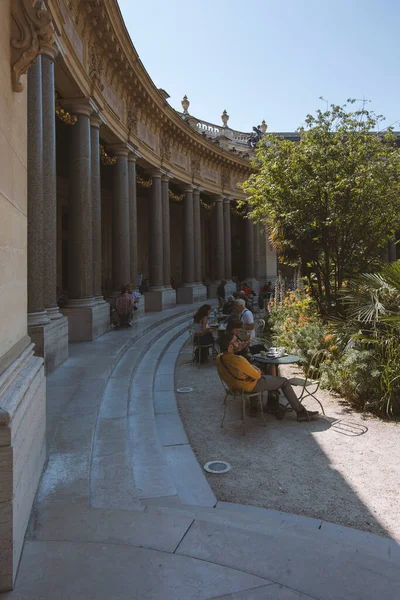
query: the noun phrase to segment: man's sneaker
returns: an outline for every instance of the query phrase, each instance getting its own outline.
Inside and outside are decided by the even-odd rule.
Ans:
[[[297,420],[298,422],[302,422],[309,421],[313,419],[318,418],[319,414],[319,411],[309,411],[305,409],[303,409],[298,413],[297,414]]]

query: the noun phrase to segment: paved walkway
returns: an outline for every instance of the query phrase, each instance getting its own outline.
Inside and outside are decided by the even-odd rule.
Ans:
[[[175,398],[174,369],[176,358],[187,337],[187,328],[194,306],[186,306],[142,317],[134,329],[109,333],[94,342],[72,346],[69,359],[48,378],[48,431],[49,459],[41,481],[28,532],[15,589],[3,597],[12,600],[129,600],[298,600],[312,598],[320,600],[393,600],[400,597],[400,547],[394,541],[315,520],[270,510],[218,502],[192,452],[178,414]]]

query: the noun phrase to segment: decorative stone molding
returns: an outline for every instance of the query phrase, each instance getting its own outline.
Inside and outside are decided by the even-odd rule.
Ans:
[[[137,111],[136,106],[132,106],[128,109],[127,114],[127,123],[128,133],[129,137],[132,134],[137,134]]]
[[[102,83],[102,79],[104,72],[104,66],[102,60],[100,48],[101,44],[98,39],[91,44],[89,52],[90,56],[89,69],[89,76],[93,84],[98,86],[101,92],[104,90],[104,84]]]
[[[201,166],[200,157],[196,155],[192,155],[191,161],[192,173],[193,177],[198,177],[200,176]]]
[[[21,76],[26,73],[35,60],[40,55],[44,55],[48,57],[53,61],[57,55],[58,50],[55,44],[54,30],[50,13],[42,8],[42,0],[13,0],[11,4],[12,22],[10,46],[11,44],[11,62],[12,84],[14,92],[21,92],[24,87],[21,81]]]
[[[160,138],[160,155],[162,159],[169,161],[171,160],[171,146],[169,137],[166,135],[162,135]]]
[[[221,185],[224,187],[230,187],[231,185],[231,173],[229,169],[230,168],[223,168],[221,172]]]

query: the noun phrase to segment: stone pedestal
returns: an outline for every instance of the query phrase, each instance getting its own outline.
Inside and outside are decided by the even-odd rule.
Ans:
[[[207,298],[207,288],[202,284],[196,284],[198,283],[188,286],[181,287],[176,290],[177,304],[190,304],[197,303],[203,301],[205,302]]]
[[[177,304],[190,304],[197,303],[203,301],[205,302],[207,298],[207,287],[200,283],[196,283],[194,284],[181,287],[176,290]]]
[[[237,287],[236,283],[232,281],[228,281],[226,285],[225,286],[225,296],[227,299],[227,296],[232,294],[237,291]]]
[[[45,375],[49,374],[53,371],[68,358],[68,320],[64,315],[60,318],[51,320],[49,324],[45,325],[30,326],[29,333],[32,341],[35,345],[35,353],[44,358]]]
[[[69,325],[69,342],[78,342],[91,341],[99,337],[109,330],[110,322],[110,308],[107,302],[101,300],[98,302],[89,300],[87,306],[83,306],[81,299],[78,306],[74,308],[71,300],[68,307],[62,309],[63,314],[68,317]]]
[[[145,312],[157,312],[161,311],[166,308],[171,308],[176,306],[177,300],[177,296],[176,291],[172,288],[161,288],[158,290],[151,290],[144,294],[145,300]]]
[[[33,502],[46,457],[46,383],[42,358],[33,355],[33,346],[27,337],[27,344],[24,349],[0,375],[0,535],[0,592],[12,589],[16,574]]]

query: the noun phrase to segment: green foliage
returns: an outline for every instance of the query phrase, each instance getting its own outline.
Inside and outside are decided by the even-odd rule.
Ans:
[[[400,260],[395,263],[386,264],[379,274],[364,274],[357,277],[341,291],[342,301],[342,314],[331,320],[330,326],[338,341],[338,345],[343,349],[343,355],[340,361],[327,372],[327,382],[333,387],[365,408],[392,417],[400,417]],[[338,373],[342,373],[343,377],[338,379]],[[362,358],[363,364],[357,364]]]
[[[320,349],[327,349],[327,359],[323,367],[321,380],[322,386],[336,391],[358,408],[391,418],[400,418],[400,260],[395,263],[385,265],[380,273],[360,275],[346,285],[339,293],[341,312],[326,323],[318,316],[315,302],[299,291],[287,294],[283,301],[275,304],[270,315],[269,325],[274,345],[285,346],[288,350],[301,356],[303,365],[307,366],[313,354]]]
[[[321,314],[335,313],[338,293],[345,281],[364,271],[376,268],[380,263],[381,250],[400,227],[400,153],[395,144],[395,137],[390,128],[381,135],[375,132],[383,118],[363,108],[351,111],[345,106],[332,105],[325,111],[318,111],[316,116],[308,115],[305,128],[300,129],[301,142],[293,143],[273,135],[266,135],[257,147],[256,172],[242,185],[253,208],[251,218],[265,223],[269,230],[272,243],[286,262],[299,265],[307,278]]]

